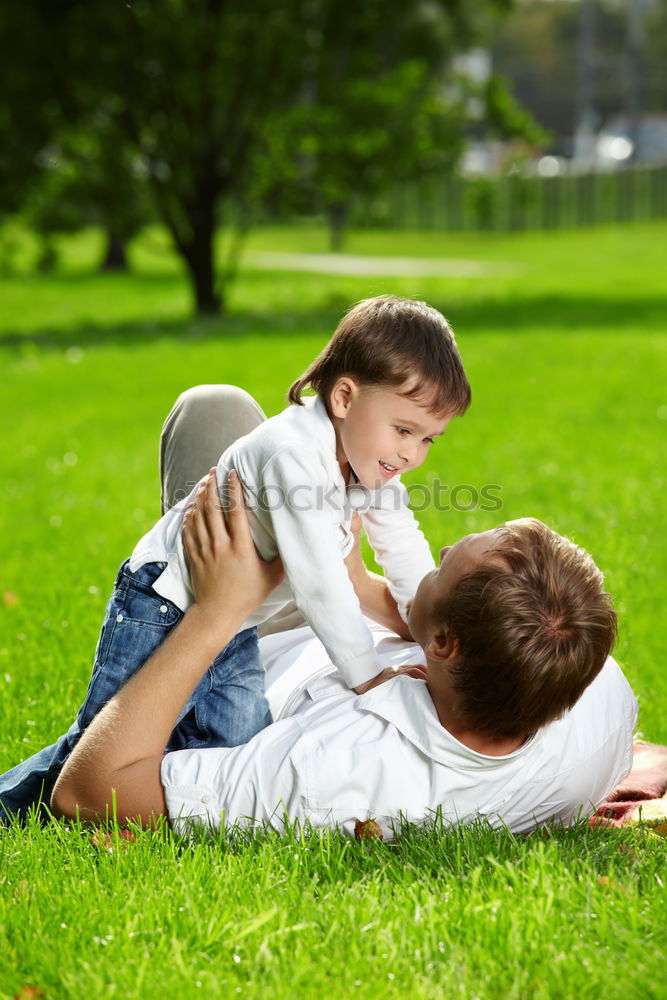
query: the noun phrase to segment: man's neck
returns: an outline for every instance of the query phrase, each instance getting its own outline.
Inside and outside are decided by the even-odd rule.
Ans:
[[[464,723],[451,707],[454,700],[452,691],[439,690],[430,677],[427,681],[427,686],[432,698],[440,722],[444,729],[459,742],[473,751],[488,756],[505,756],[517,750],[526,740],[525,736],[508,739],[501,739],[492,737],[472,729]]]

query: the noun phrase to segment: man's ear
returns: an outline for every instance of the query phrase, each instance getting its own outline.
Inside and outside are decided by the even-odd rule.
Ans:
[[[335,382],[330,394],[330,411],[333,416],[341,419],[345,419],[349,407],[358,389],[357,383],[351,378],[347,376],[342,376]]]
[[[459,654],[459,643],[457,637],[448,629],[433,636],[425,647],[424,651],[427,658],[433,661],[445,663],[450,662],[458,658]]]

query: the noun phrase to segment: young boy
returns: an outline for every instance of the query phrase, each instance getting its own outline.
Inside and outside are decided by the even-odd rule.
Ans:
[[[350,688],[363,690],[382,670],[344,561],[352,546],[351,516],[357,510],[386,579],[383,607],[394,607],[396,623],[407,620],[406,608],[422,578],[435,567],[429,548],[407,504],[407,496],[397,477],[423,463],[434,438],[442,434],[452,417],[464,413],[470,403],[470,390],[451,330],[440,313],[422,303],[386,295],[359,303],[342,320],[328,346],[289,390],[290,407],[226,449],[218,464],[218,484],[223,496],[229,471],[235,468],[244,487],[255,545],[264,560],[281,557],[287,577],[217,657],[182,712],[169,744],[169,750],[206,745],[232,746],[244,743],[270,722],[255,628],[293,599]],[[119,572],[100,635],[88,694],[73,727],[54,747],[47,748],[0,779],[0,801],[6,812],[24,813],[43,788],[46,796],[81,732],[126,679],[142,665],[180,619],[193,599],[181,534],[182,519],[193,494],[171,509],[139,543]],[[303,400],[304,388],[314,389],[316,396]]]

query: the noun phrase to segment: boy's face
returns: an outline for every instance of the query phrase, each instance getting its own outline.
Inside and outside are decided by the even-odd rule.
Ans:
[[[451,419],[451,415],[431,412],[424,403],[400,394],[408,385],[395,388],[361,386],[349,378],[340,378],[332,390],[330,404],[337,440],[337,457],[344,476],[348,482],[350,469],[363,485],[372,490],[379,489],[393,478],[422,464],[434,439],[443,434]]]

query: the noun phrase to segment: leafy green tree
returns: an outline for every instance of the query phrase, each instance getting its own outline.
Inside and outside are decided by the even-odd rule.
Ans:
[[[469,87],[457,78],[451,59],[472,44],[487,37],[498,16],[507,10],[508,4],[499,0],[468,5],[450,0],[410,5],[401,0],[386,0],[360,3],[352,14],[343,13],[335,0],[321,0],[311,5],[309,35],[311,47],[298,143],[309,180],[319,193],[321,205],[329,220],[333,249],[340,249],[351,204],[354,199],[373,200],[394,184],[436,172],[442,174],[453,168],[462,150],[470,112]]]
[[[296,0],[251,0],[137,0],[126,5],[111,5],[105,0],[90,0],[73,4],[68,16],[70,36],[81,41],[80,55],[87,55],[88,43],[96,42],[96,65],[89,75],[93,92],[115,97],[114,119],[118,137],[140,158],[160,218],[166,225],[191,277],[196,308],[199,313],[217,313],[221,307],[221,292],[217,286],[214,261],[214,235],[231,203],[244,204],[253,186],[252,166],[272,117],[294,98],[300,78],[299,37],[295,27],[300,6]],[[77,63],[77,73],[86,76],[85,57]]]
[[[99,226],[106,233],[106,246],[101,263],[101,270],[128,270],[126,246],[142,227],[154,217],[142,163],[127,145],[119,142],[112,118],[101,108],[89,122],[81,120],[73,131],[61,129],[53,143],[40,152],[38,160],[42,170],[42,179],[25,202],[24,214],[44,244],[40,262],[42,269],[55,266],[56,258],[53,235],[76,231],[87,225]]]
[[[99,217],[117,217],[118,161],[140,164],[159,216],[168,228],[190,276],[197,312],[220,311],[224,289],[214,263],[214,236],[221,223],[243,229],[256,199],[308,174],[337,231],[341,232],[350,190],[369,198],[390,181],[455,162],[467,112],[460,93],[446,89],[452,56],[489,33],[496,17],[508,9],[511,0],[434,0],[412,4],[399,0],[361,0],[353,6],[330,0],[129,0],[25,0],[9,7],[8,20],[22,23],[21,62],[27,104],[36,109],[36,135],[26,147],[42,149],[37,133],[47,115],[44,97],[51,86],[59,133],[67,136],[68,151],[62,162],[73,164],[82,159],[71,142],[94,149],[95,166],[79,167],[80,177],[69,190],[84,207],[95,186]],[[23,37],[29,24],[38,25],[39,46]],[[43,126],[42,144],[52,143],[52,128]]]
[[[0,190],[0,220],[21,208],[27,195],[41,179],[43,166],[39,155],[53,139],[62,121],[62,107],[54,96],[57,84],[57,74],[48,56],[51,39],[51,16],[36,20],[31,5],[19,3],[0,5]]]
[[[428,79],[424,66],[415,60],[381,73],[374,79],[352,79],[338,88],[338,99],[311,108],[304,124],[301,147],[306,156],[310,153],[309,180],[316,187],[330,226],[332,250],[341,250],[350,206],[353,199],[374,199],[395,183],[423,175],[431,171],[451,169],[460,154],[464,137],[465,109],[462,100],[445,102]]]

